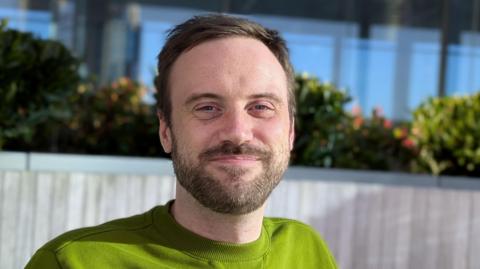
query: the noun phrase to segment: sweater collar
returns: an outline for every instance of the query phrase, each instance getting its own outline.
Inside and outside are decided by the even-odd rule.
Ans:
[[[173,248],[202,258],[220,261],[250,261],[260,258],[267,253],[270,247],[270,237],[263,224],[262,230],[259,238],[252,242],[244,244],[227,243],[212,240],[205,238],[190,231],[178,224],[170,213],[170,208],[174,201],[174,199],[165,205],[156,208],[154,214],[154,220],[155,226],[158,231],[168,242]]]

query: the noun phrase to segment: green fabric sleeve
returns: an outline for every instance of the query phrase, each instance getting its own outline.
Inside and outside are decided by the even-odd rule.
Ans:
[[[205,268],[214,269],[248,269],[252,268],[275,269],[288,269],[292,268],[313,269],[338,269],[335,260],[326,243],[318,233],[310,226],[297,221],[280,218],[264,218],[260,237],[255,241],[244,244],[229,243],[207,239],[190,231],[179,225],[169,213],[169,204],[152,209],[143,214],[123,219],[115,220],[98,226],[76,230],[64,234],[51,241],[37,251],[25,268],[68,268],[74,269],[97,268],[153,268],[170,269],[174,268],[191,269]]]
[[[26,266],[25,269],[40,269],[47,268],[52,269],[61,268],[58,262],[54,253],[48,250],[40,249],[34,255],[30,260]]]

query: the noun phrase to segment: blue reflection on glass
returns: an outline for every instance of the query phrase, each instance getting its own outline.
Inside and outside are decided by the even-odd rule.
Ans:
[[[45,39],[49,38],[53,38],[53,31],[51,30],[52,22],[52,16],[50,12],[44,11],[36,11],[16,9],[6,8],[0,8],[0,18],[8,20],[7,28],[18,30],[24,32],[30,32],[39,37]]]
[[[440,58],[440,45],[436,43],[419,42],[412,45],[412,52],[411,57],[409,89],[407,89],[409,94],[409,100],[408,105],[411,110],[415,109],[422,102],[433,96],[437,96],[438,80],[438,69]]]
[[[287,42],[290,52],[291,62],[294,67],[296,72],[307,72],[323,79],[332,78],[332,68],[333,42],[332,37],[284,32],[283,36]]]

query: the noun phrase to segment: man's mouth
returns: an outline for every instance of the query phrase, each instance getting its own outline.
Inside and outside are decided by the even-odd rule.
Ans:
[[[236,145],[230,142],[227,142],[211,148],[201,153],[199,157],[200,161],[205,164],[210,163],[214,165],[221,166],[225,168],[228,167],[245,167],[245,168],[258,165],[258,163],[267,161],[269,158],[269,152],[257,147],[248,144]]]
[[[255,163],[259,161],[260,159],[259,157],[254,155],[234,154],[229,154],[225,155],[221,155],[213,156],[209,159],[209,161],[227,164],[238,165],[246,165]]]

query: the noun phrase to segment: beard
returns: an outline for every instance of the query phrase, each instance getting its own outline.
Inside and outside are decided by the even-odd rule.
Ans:
[[[180,150],[177,142],[174,136],[172,136],[172,158],[174,169],[177,179],[181,186],[185,189],[202,205],[218,213],[236,215],[246,214],[254,211],[262,206],[273,190],[279,183],[288,165],[290,155],[288,147],[283,146],[276,152],[269,151],[246,144],[236,145],[230,142],[226,142],[201,152],[198,157],[199,161],[195,164],[192,158],[188,158],[189,154],[188,149]],[[228,166],[220,166],[219,168],[226,176],[215,176],[205,169],[212,158],[224,155],[237,155],[253,155],[262,163],[262,171],[252,179],[247,181],[241,178],[250,173],[250,169],[242,167]]]

